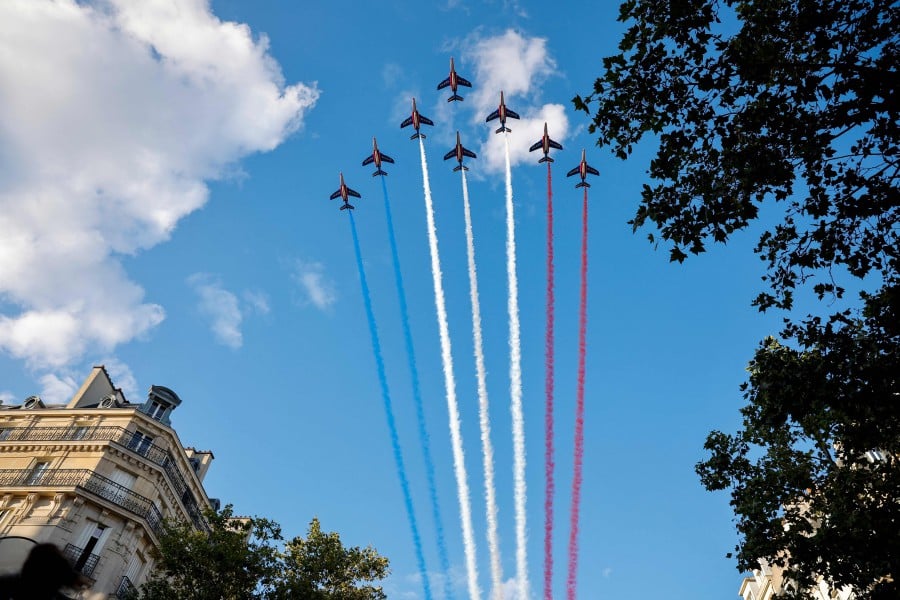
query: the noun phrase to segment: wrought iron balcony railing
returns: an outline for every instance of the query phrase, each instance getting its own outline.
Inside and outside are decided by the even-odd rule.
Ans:
[[[117,600],[129,600],[136,597],[137,589],[127,576],[123,576],[117,589],[115,596]]]
[[[113,442],[134,452],[160,466],[167,475],[193,523],[197,528],[208,531],[208,527],[196,498],[190,490],[182,473],[177,467],[174,456],[167,450],[149,441],[148,437],[139,432],[135,432],[116,426],[74,427],[21,427],[0,429],[0,442],[37,441],[108,441]]]
[[[112,503],[144,519],[154,533],[159,534],[162,518],[160,511],[152,501],[107,478],[88,469],[49,469],[41,471],[26,469],[0,469],[0,487],[47,487],[56,488],[65,487],[80,488]]]
[[[76,571],[88,577],[92,577],[97,564],[99,560],[99,555],[90,553],[86,555],[84,549],[77,547],[72,544],[68,544],[64,549],[63,553],[74,567]]]

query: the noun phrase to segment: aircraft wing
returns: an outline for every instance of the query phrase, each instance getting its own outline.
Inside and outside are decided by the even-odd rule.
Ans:
[[[472,84],[467,80],[457,75],[457,84],[461,86],[470,87],[472,87]]]
[[[586,165],[586,171],[587,173],[599,176],[599,171],[596,169],[588,165]]]
[[[447,160],[455,156],[456,152],[455,149],[454,149],[450,151],[444,156],[443,160]]]
[[[449,86],[450,86],[451,81],[449,75],[447,78],[442,81],[438,84],[437,89],[440,90]]]
[[[472,158],[477,158],[477,155],[473,152],[465,148],[462,148],[462,154],[465,156]]]
[[[579,165],[569,171],[566,176],[569,177],[578,174],[580,170],[580,165]]]
[[[435,124],[431,120],[425,117],[420,114],[419,117],[420,123],[427,125],[433,126]]]
[[[330,195],[330,199],[335,199],[341,195],[341,190],[339,189]]]
[[[369,156],[362,162],[362,166],[366,166],[374,162],[374,152],[373,154]],[[382,159],[384,158],[382,155]]]
[[[413,120],[412,115],[405,120],[401,123],[400,127],[403,128],[408,126],[412,124]]]
[[[509,118],[519,119],[520,117],[517,113],[507,108],[506,111],[506,116]]]
[[[561,150],[563,149],[562,145],[550,139],[549,141],[548,139],[549,146],[556,149]]]
[[[499,109],[498,109],[490,113],[486,119],[486,122],[499,118]]]
[[[354,190],[350,189],[352,188],[347,187],[346,189],[348,196],[352,196],[354,197],[361,198],[360,194]]]
[[[543,140],[540,140],[534,144],[529,148],[529,152],[542,148],[543,142]]]
[[[384,162],[392,163],[392,164],[396,161],[390,157],[382,153],[381,154],[381,160]]]

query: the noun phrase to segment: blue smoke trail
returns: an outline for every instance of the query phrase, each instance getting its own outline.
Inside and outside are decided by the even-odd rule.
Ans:
[[[432,596],[419,533],[401,450],[379,341],[376,323],[372,307],[370,293],[365,274],[357,232],[352,211],[348,211],[355,253],[365,308],[383,401],[391,438],[391,442],[398,474],[403,494],[414,544],[419,569],[424,589],[425,600],[431,600]]]
[[[444,577],[445,599],[450,600],[454,599],[450,578],[450,569],[442,522],[442,518],[436,488],[434,466],[430,449],[430,442],[427,430],[420,388],[419,378],[410,325],[406,298],[392,218],[389,197],[384,176],[381,179],[385,205],[389,239],[392,254],[396,285],[410,373],[413,396],[416,410],[420,441],[422,447],[431,504],[436,533],[440,561]]]

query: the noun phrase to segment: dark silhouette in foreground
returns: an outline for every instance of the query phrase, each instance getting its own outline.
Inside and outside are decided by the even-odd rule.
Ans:
[[[58,592],[65,587],[76,587],[84,583],[83,577],[75,571],[68,560],[54,544],[37,544],[30,552],[19,574],[0,576],[0,600],[53,600],[64,597]]]

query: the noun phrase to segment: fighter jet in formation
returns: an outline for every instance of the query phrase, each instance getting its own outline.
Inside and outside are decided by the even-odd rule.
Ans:
[[[388,175],[382,168],[382,162],[392,163],[396,162],[392,158],[380,152],[378,148],[376,138],[373,136],[373,153],[362,161],[362,166],[366,166],[370,164],[374,163],[376,167],[376,171],[373,173],[373,177],[380,175]]]
[[[456,144],[454,149],[453,149],[444,156],[444,161],[454,157],[456,158],[459,164],[453,170],[454,172],[462,170],[468,170],[468,168],[462,165],[464,157],[477,158],[477,155],[473,152],[467,149],[461,145],[460,136],[459,132],[457,132]]]
[[[422,124],[433,126],[435,124],[431,120],[419,114],[416,105],[416,101],[414,97],[412,100],[412,115],[402,122],[400,126],[402,128],[412,125],[417,132],[411,136],[410,139],[423,138],[427,137],[419,131]]]
[[[340,186],[337,191],[331,194],[330,199],[334,199],[341,197],[344,203],[341,207],[340,210],[354,209],[355,207],[349,203],[349,196],[361,198],[360,194],[346,185],[342,173],[340,173]]]
[[[520,119],[519,115],[515,112],[507,108],[504,101],[504,95],[502,91],[500,93],[500,102],[498,109],[489,114],[485,122],[489,122],[495,119],[500,119],[501,127],[497,129],[495,133],[510,132],[511,130],[506,127],[506,119],[509,118]]]
[[[594,168],[588,165],[586,161],[586,155],[585,150],[583,150],[581,160],[578,165],[567,173],[567,177],[568,177],[578,174],[581,179],[580,183],[576,184],[575,188],[584,187],[590,187],[590,184],[585,181],[587,175],[590,174],[599,176],[599,172]]]
[[[560,144],[552,140],[549,136],[547,123],[545,122],[543,135],[541,139],[530,147],[529,152],[534,151],[540,148],[544,154],[543,158],[539,159],[538,163],[549,162],[553,162],[553,159],[548,155],[551,148],[561,150],[564,148]]]
[[[454,60],[451,56],[450,61],[450,71],[449,76],[438,84],[437,89],[440,90],[449,86],[454,94],[448,98],[448,102],[455,101],[453,100],[463,101],[463,97],[457,94],[457,86],[472,87],[471,83],[467,80],[461,77],[456,73],[454,65]]]

